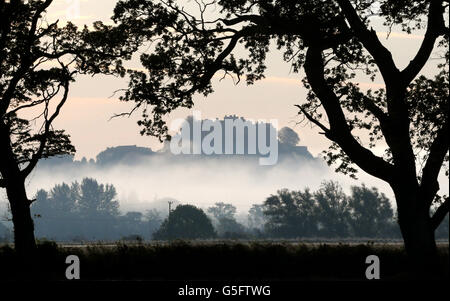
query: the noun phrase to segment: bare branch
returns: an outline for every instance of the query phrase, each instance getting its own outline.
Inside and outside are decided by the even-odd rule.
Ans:
[[[67,80],[63,83],[64,93],[54,112],[46,122],[45,121],[44,132],[41,137],[40,145],[37,151],[33,155],[28,165],[22,171],[23,176],[26,177],[29,175],[36,166],[39,160],[42,156],[46,146],[52,123],[59,114],[63,106],[67,100],[69,91],[69,81]]]
[[[328,133],[329,135],[330,130],[324,125],[319,121],[316,119],[303,108],[299,105],[295,105],[301,112],[304,116],[305,115],[308,120],[316,125],[323,130],[325,135]]]

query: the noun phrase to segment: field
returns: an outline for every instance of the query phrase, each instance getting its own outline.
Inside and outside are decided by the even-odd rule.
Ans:
[[[286,281],[309,280],[365,280],[366,256],[377,255],[380,260],[381,278],[385,280],[403,280],[409,278],[414,267],[408,266],[407,258],[402,245],[398,242],[372,242],[364,243],[350,242],[340,243],[336,242],[256,241],[176,241],[172,242],[132,243],[69,245],[59,245],[53,242],[41,242],[35,259],[19,260],[12,247],[5,245],[0,247],[0,280],[21,280],[26,278],[44,280],[65,280],[66,256],[77,255],[80,260],[81,280],[249,280]],[[439,251],[445,278],[449,278],[449,243],[440,242]]]

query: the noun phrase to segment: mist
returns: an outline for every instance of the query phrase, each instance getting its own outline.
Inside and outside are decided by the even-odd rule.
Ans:
[[[370,186],[376,186],[390,197],[389,187],[377,180],[365,175],[358,181],[353,180],[348,177],[337,174],[323,162],[319,159],[307,161],[294,162],[290,160],[278,164],[272,167],[260,166],[253,160],[224,160],[216,159],[171,163],[157,158],[141,160],[139,164],[130,165],[122,164],[105,167],[90,164],[80,167],[75,167],[65,164],[50,168],[40,168],[29,177],[27,185],[28,194],[31,199],[39,189],[49,190],[57,184],[79,181],[86,177],[95,178],[99,183],[112,184],[116,187],[121,211],[140,211],[161,206],[154,201],[164,198],[173,198],[181,203],[194,205],[204,208],[208,207],[217,202],[230,203],[237,207],[239,212],[245,212],[254,204],[261,204],[268,197],[284,187],[293,190],[300,190],[308,188],[315,191],[324,180],[337,180],[347,192],[351,186],[363,182]]]

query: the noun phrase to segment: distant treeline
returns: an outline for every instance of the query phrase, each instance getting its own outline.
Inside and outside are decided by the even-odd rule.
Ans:
[[[150,210],[144,213],[140,212],[128,212],[124,214],[120,213],[116,190],[113,185],[99,184],[95,179],[85,178],[80,183],[76,182],[69,185],[65,183],[55,186],[49,191],[41,190],[37,191],[36,199],[31,208],[35,226],[35,233],[37,238],[45,238],[58,241],[87,241],[128,239],[127,235],[132,235],[136,238],[150,239],[153,232],[160,227],[162,219],[156,210]]]
[[[85,178],[79,183],[57,185],[49,191],[41,190],[37,193],[35,202],[32,207],[35,224],[36,237],[62,241],[98,241],[168,239],[222,238],[227,239],[243,239],[342,238],[401,238],[394,211],[388,198],[375,188],[369,188],[364,185],[351,187],[351,194],[347,196],[337,182],[324,182],[318,190],[313,192],[308,189],[301,191],[291,191],[284,189],[268,197],[263,204],[254,204],[247,214],[247,221],[237,221],[236,216],[236,206],[221,202],[204,210],[191,205],[179,205],[168,215],[155,209],[144,212],[134,212],[120,213],[115,186],[99,184],[95,179]],[[449,233],[449,215],[435,233],[437,238],[448,239]],[[7,230],[0,222],[0,241],[8,240]]]

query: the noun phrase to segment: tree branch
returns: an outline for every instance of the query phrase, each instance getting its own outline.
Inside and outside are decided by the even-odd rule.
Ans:
[[[382,45],[376,33],[373,29],[369,30],[360,18],[349,0],[337,0],[338,3],[350,25],[351,28],[358,39],[359,39],[375,60],[378,66],[386,84],[390,84],[395,85],[398,79],[398,75],[400,72],[396,66],[390,51]]]
[[[382,125],[386,123],[388,119],[388,115],[378,106],[371,100],[366,97],[364,97],[363,102],[368,111],[374,115],[380,122],[381,126]]]
[[[54,112],[49,119],[45,122],[44,133],[41,139],[39,149],[33,155],[28,165],[21,172],[24,178],[28,176],[36,166],[39,160],[42,156],[46,146],[51,125],[54,120],[59,114],[61,109],[67,100],[69,91],[69,81],[67,80],[64,84],[64,93],[61,100],[58,104]]]
[[[449,212],[450,206],[449,202],[449,198],[446,198],[446,199],[443,204],[442,203],[431,218],[431,225],[434,230],[436,230],[442,222],[446,216]]]
[[[28,32],[28,40],[26,45],[26,49],[21,54],[21,61],[20,67],[9,82],[8,87],[2,97],[2,101],[0,104],[0,115],[3,119],[3,115],[6,114],[15,90],[19,82],[28,71],[33,64],[35,60],[31,54],[31,49],[35,41],[35,33],[37,28],[37,24],[41,14],[49,7],[53,0],[47,0],[39,6],[33,16],[30,29]]]
[[[249,26],[244,28],[231,37],[230,41],[226,48],[218,55],[214,62],[205,68],[206,70],[205,74],[201,78],[198,84],[192,87],[187,93],[191,93],[202,88],[208,84],[216,72],[220,70],[223,66],[223,60],[233,51],[237,44],[240,38],[241,38],[252,33],[256,30],[257,26]]]
[[[385,122],[380,123],[387,143],[390,147],[395,164],[404,170],[407,178],[406,180],[410,183],[418,186],[415,162],[415,155],[410,140],[410,122],[407,103],[405,99],[406,86],[403,85],[401,73],[396,66],[391,53],[387,48],[382,45],[376,33],[373,29],[369,30],[359,16],[349,0],[337,0],[354,33],[374,59],[385,82],[386,89],[388,117]]]
[[[444,125],[439,131],[431,146],[429,151],[428,158],[422,172],[422,179],[421,183],[420,188],[422,192],[422,196],[430,205],[433,200],[433,196],[436,194],[439,189],[438,176],[446,155],[449,149],[449,124],[448,120]]]
[[[408,65],[405,69],[401,71],[401,74],[404,87],[406,87],[418,74],[422,69],[428,60],[434,48],[435,43],[438,37],[445,34],[445,24],[443,15],[444,11],[442,4],[442,0],[431,0],[429,9],[427,26],[427,30],[426,32],[420,48],[418,52],[412,61]]]
[[[264,19],[264,18],[258,15],[243,15],[232,19],[227,20],[222,18],[218,19],[218,21],[220,21],[225,24],[225,25],[230,26],[236,25],[242,22],[252,22],[256,24],[260,24]]]
[[[21,64],[20,68],[17,70],[12,78],[9,82],[8,86],[5,92],[2,96],[0,106],[0,117],[3,118],[7,111],[9,107],[15,90],[19,82],[24,76],[28,71],[31,66],[32,66],[33,62],[29,61]]]
[[[306,59],[304,67],[310,86],[323,105],[328,117],[330,125],[330,129],[326,134],[327,138],[337,143],[352,160],[361,168],[368,173],[374,176],[389,182],[393,181],[393,166],[379,157],[375,155],[369,150],[365,148],[354,138],[348,125],[343,111],[338,98],[332,89],[326,84],[324,65],[322,53],[318,48],[309,47],[307,51]]]
[[[299,105],[295,105],[306,117],[309,121],[313,123],[323,130],[325,135],[331,131],[324,125],[319,121],[316,119],[304,109]]]

